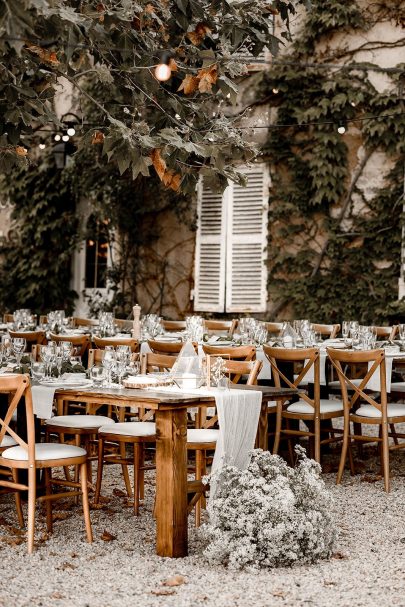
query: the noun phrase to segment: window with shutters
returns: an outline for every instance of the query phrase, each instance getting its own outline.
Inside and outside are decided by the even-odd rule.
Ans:
[[[223,195],[212,192],[203,180],[200,181],[198,195],[198,226],[196,242],[195,279],[195,310],[210,312],[262,312],[266,310],[267,294],[267,271],[266,264],[267,230],[269,174],[266,165],[258,165],[245,171],[248,181],[246,188],[230,182]]]

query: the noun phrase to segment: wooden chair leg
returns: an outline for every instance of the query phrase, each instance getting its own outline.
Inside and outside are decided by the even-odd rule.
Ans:
[[[320,422],[319,418],[318,418],[314,420],[314,432],[315,454],[315,458],[314,458],[317,463],[320,463],[321,459],[321,444],[320,446],[321,434]]]
[[[122,463],[121,466],[125,485],[128,497],[132,498],[133,494],[129,476],[128,466],[126,463]],[[121,459],[124,460],[126,459],[126,448],[125,443],[120,441],[119,444],[119,450]]]
[[[289,462],[291,467],[294,467],[295,463],[294,452],[291,435],[288,434],[286,435],[287,439],[288,452]],[[290,425],[289,418],[285,420],[287,430],[290,429]]]
[[[396,431],[395,424],[391,423],[393,424],[390,424],[390,429],[393,440],[395,445],[397,445],[399,444],[397,435]]]
[[[18,489],[15,493],[15,499],[18,522],[21,528],[24,528],[25,525],[24,520],[22,507],[21,494],[21,493]],[[12,469],[12,477],[14,482],[18,484],[18,469]]]
[[[98,443],[98,459],[97,476],[95,494],[94,501],[98,505],[100,496],[102,479],[103,472],[104,458],[104,440],[100,435]]]
[[[89,503],[88,492],[87,465],[85,461],[80,467],[80,478],[82,494],[83,511],[85,523],[87,539],[88,543],[92,543],[93,539],[90,515]]]
[[[34,547],[35,517],[36,495],[36,467],[28,468],[28,554],[32,554]]]
[[[48,533],[52,533],[53,529],[52,512],[52,501],[49,499],[45,500],[46,512],[46,524]],[[47,496],[52,494],[51,476],[51,468],[44,468],[45,490]]]
[[[277,406],[276,421],[275,434],[273,446],[273,454],[278,454],[281,433],[282,415],[282,406],[279,402]]]
[[[195,453],[195,480],[201,480],[201,475],[202,461],[203,453],[201,450],[197,449]],[[197,502],[195,506],[195,527],[199,527],[201,523],[201,497]]]
[[[145,462],[145,451],[144,444],[142,443],[141,442],[139,446],[140,450],[140,460],[139,481],[139,497],[142,502],[143,502],[145,493],[144,486],[145,472],[143,468],[144,468]]]
[[[355,436],[356,435],[362,436],[362,427],[361,423],[353,423],[353,428]],[[362,459],[364,455],[364,451],[362,442],[358,441],[357,449],[358,457]]]
[[[386,493],[390,492],[390,480],[389,457],[389,447],[388,426],[386,422],[382,426],[382,452],[383,456],[382,459],[384,478],[384,486]]]
[[[340,484],[341,482],[344,471],[350,437],[350,424],[348,420],[344,420],[343,438],[341,455],[339,465],[337,477],[336,484]]]
[[[139,443],[134,443],[134,513],[137,517],[139,514],[139,479],[140,457],[140,451],[139,447],[140,447]]]

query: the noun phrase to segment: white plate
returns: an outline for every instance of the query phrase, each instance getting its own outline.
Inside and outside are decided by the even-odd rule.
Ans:
[[[39,383],[40,385],[58,388],[75,388],[88,387],[93,384],[92,380],[87,380],[65,381],[59,380],[41,380]]]
[[[231,346],[233,345],[233,341],[229,340],[221,340],[223,341],[218,341],[212,342],[208,341],[207,344],[207,345],[216,347],[227,346],[225,347]]]

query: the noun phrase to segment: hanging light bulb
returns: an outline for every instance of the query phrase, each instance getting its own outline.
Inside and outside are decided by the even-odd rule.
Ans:
[[[59,141],[61,140],[61,136],[60,134],[56,134],[54,138],[54,140],[58,142]]]
[[[340,125],[337,130],[339,134],[343,134],[342,135],[346,132],[346,129],[344,125]]]
[[[167,52],[162,54],[160,62],[155,68],[154,72],[155,78],[159,81],[164,82],[170,79],[172,72],[170,65],[171,55]]]
[[[66,142],[69,141],[69,135],[65,134],[67,135],[63,135],[62,137],[62,141]]]
[[[275,88],[272,89],[273,94],[275,94],[275,95],[279,93],[279,89]]]
[[[46,146],[44,143],[40,143],[39,145],[39,149],[44,150]]]
[[[75,127],[69,127],[67,130],[67,135],[71,136],[72,138],[76,133],[76,132],[74,128]]]

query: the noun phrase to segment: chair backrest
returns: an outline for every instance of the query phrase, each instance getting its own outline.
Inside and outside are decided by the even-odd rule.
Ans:
[[[74,327],[81,327],[79,326],[87,327],[91,327],[98,326],[99,322],[97,319],[92,319],[76,317],[72,317],[72,323]]]
[[[342,397],[346,414],[354,407],[359,399],[363,399],[383,413],[381,418],[386,419],[387,415],[386,369],[385,360],[385,353],[383,349],[379,349],[367,351],[350,351],[327,348],[327,352],[330,360],[338,375],[342,393]],[[358,386],[346,374],[346,367],[367,362],[369,368]],[[380,403],[366,391],[368,382],[375,372],[379,373],[380,383]],[[351,391],[349,396],[348,388]]]
[[[40,315],[39,318],[39,324],[40,326],[48,323],[48,316],[46,315]]]
[[[231,383],[239,383],[243,376],[247,376],[246,385],[256,385],[257,383],[258,377],[263,365],[262,361],[257,360],[253,361],[240,361],[224,359],[224,371],[230,375]],[[214,364],[215,360],[219,356],[211,355],[212,356],[207,355],[207,370]]]
[[[394,326],[372,326],[373,330],[378,338],[386,339],[389,340],[393,340],[398,330],[398,326],[396,325],[392,325]]]
[[[88,369],[95,365],[101,364],[103,359],[104,353],[104,349],[96,349],[90,348],[88,351]],[[139,354],[137,353],[131,353],[130,361],[134,362],[139,359]]]
[[[300,393],[300,399],[304,400],[314,408],[314,412],[319,412],[320,404],[320,358],[319,349],[315,348],[296,349],[271,347],[264,345],[263,350],[271,366],[276,387],[281,387],[282,383],[287,387],[296,389],[307,377],[309,373],[313,368],[313,377],[310,382],[314,384],[314,397],[310,398],[306,393]],[[298,362],[303,364],[302,368],[295,379],[290,379],[281,370],[279,366],[279,362],[285,363],[289,362],[294,363]]]
[[[276,336],[280,335],[283,327],[283,323],[275,322],[265,322],[265,327],[267,331],[270,335]]]
[[[318,333],[325,337],[325,336],[332,339],[336,337],[338,334],[340,330],[341,326],[340,324],[322,324],[312,323],[312,327],[314,332]]]
[[[114,318],[114,324],[121,330],[132,330],[133,326],[133,322],[132,320],[124,319],[118,319]]]
[[[152,352],[158,354],[172,355],[177,356],[180,352],[184,345],[184,342],[169,342],[154,340],[148,340],[148,344]],[[193,343],[195,350],[198,351],[198,343]]]
[[[16,442],[20,446],[28,452],[28,463],[30,467],[35,465],[35,431],[32,399],[29,376],[25,375],[16,375],[12,376],[0,376],[0,393],[10,394],[9,404],[6,413],[0,420],[0,445],[6,434],[11,436]],[[26,420],[26,431],[27,439],[25,440],[18,434],[17,430],[13,429],[10,425],[19,405],[24,409]]]
[[[5,313],[3,316],[3,323],[10,323],[14,322],[14,316],[13,314]]]
[[[176,361],[177,357],[170,355],[157,354],[147,352],[149,353],[143,353],[140,355],[141,361],[141,374],[157,372],[155,371],[163,372],[171,369]]]
[[[130,346],[132,352],[139,352],[139,342],[135,339],[131,339],[123,337],[124,338],[116,338],[112,337],[106,338],[101,338],[94,336],[93,341],[94,345],[99,349],[105,349],[106,346],[111,346],[115,347],[121,345],[126,345]]]
[[[77,354],[82,357],[86,353],[90,346],[90,337],[87,335],[71,335],[73,336],[65,335],[58,335],[51,333],[50,335],[51,341],[58,343],[63,342],[70,342],[77,350]]]
[[[30,351],[32,346],[35,345],[44,344],[46,341],[46,333],[43,331],[32,331],[28,332],[11,331],[10,329],[9,334],[11,338],[25,338],[27,345],[26,351]]]
[[[248,345],[246,346],[238,346],[234,347],[226,346],[211,346],[204,343],[202,347],[205,355],[223,356],[230,360],[234,360],[247,361],[254,360],[256,356],[256,350],[255,346]]]
[[[210,334],[221,333],[225,333],[231,337],[234,333],[238,323],[238,319],[228,320],[230,321],[220,320],[204,320],[204,325],[205,331]]]
[[[186,323],[185,321],[177,320],[162,320],[161,323],[163,327],[163,329],[167,332],[172,332],[183,331],[186,327]]]

